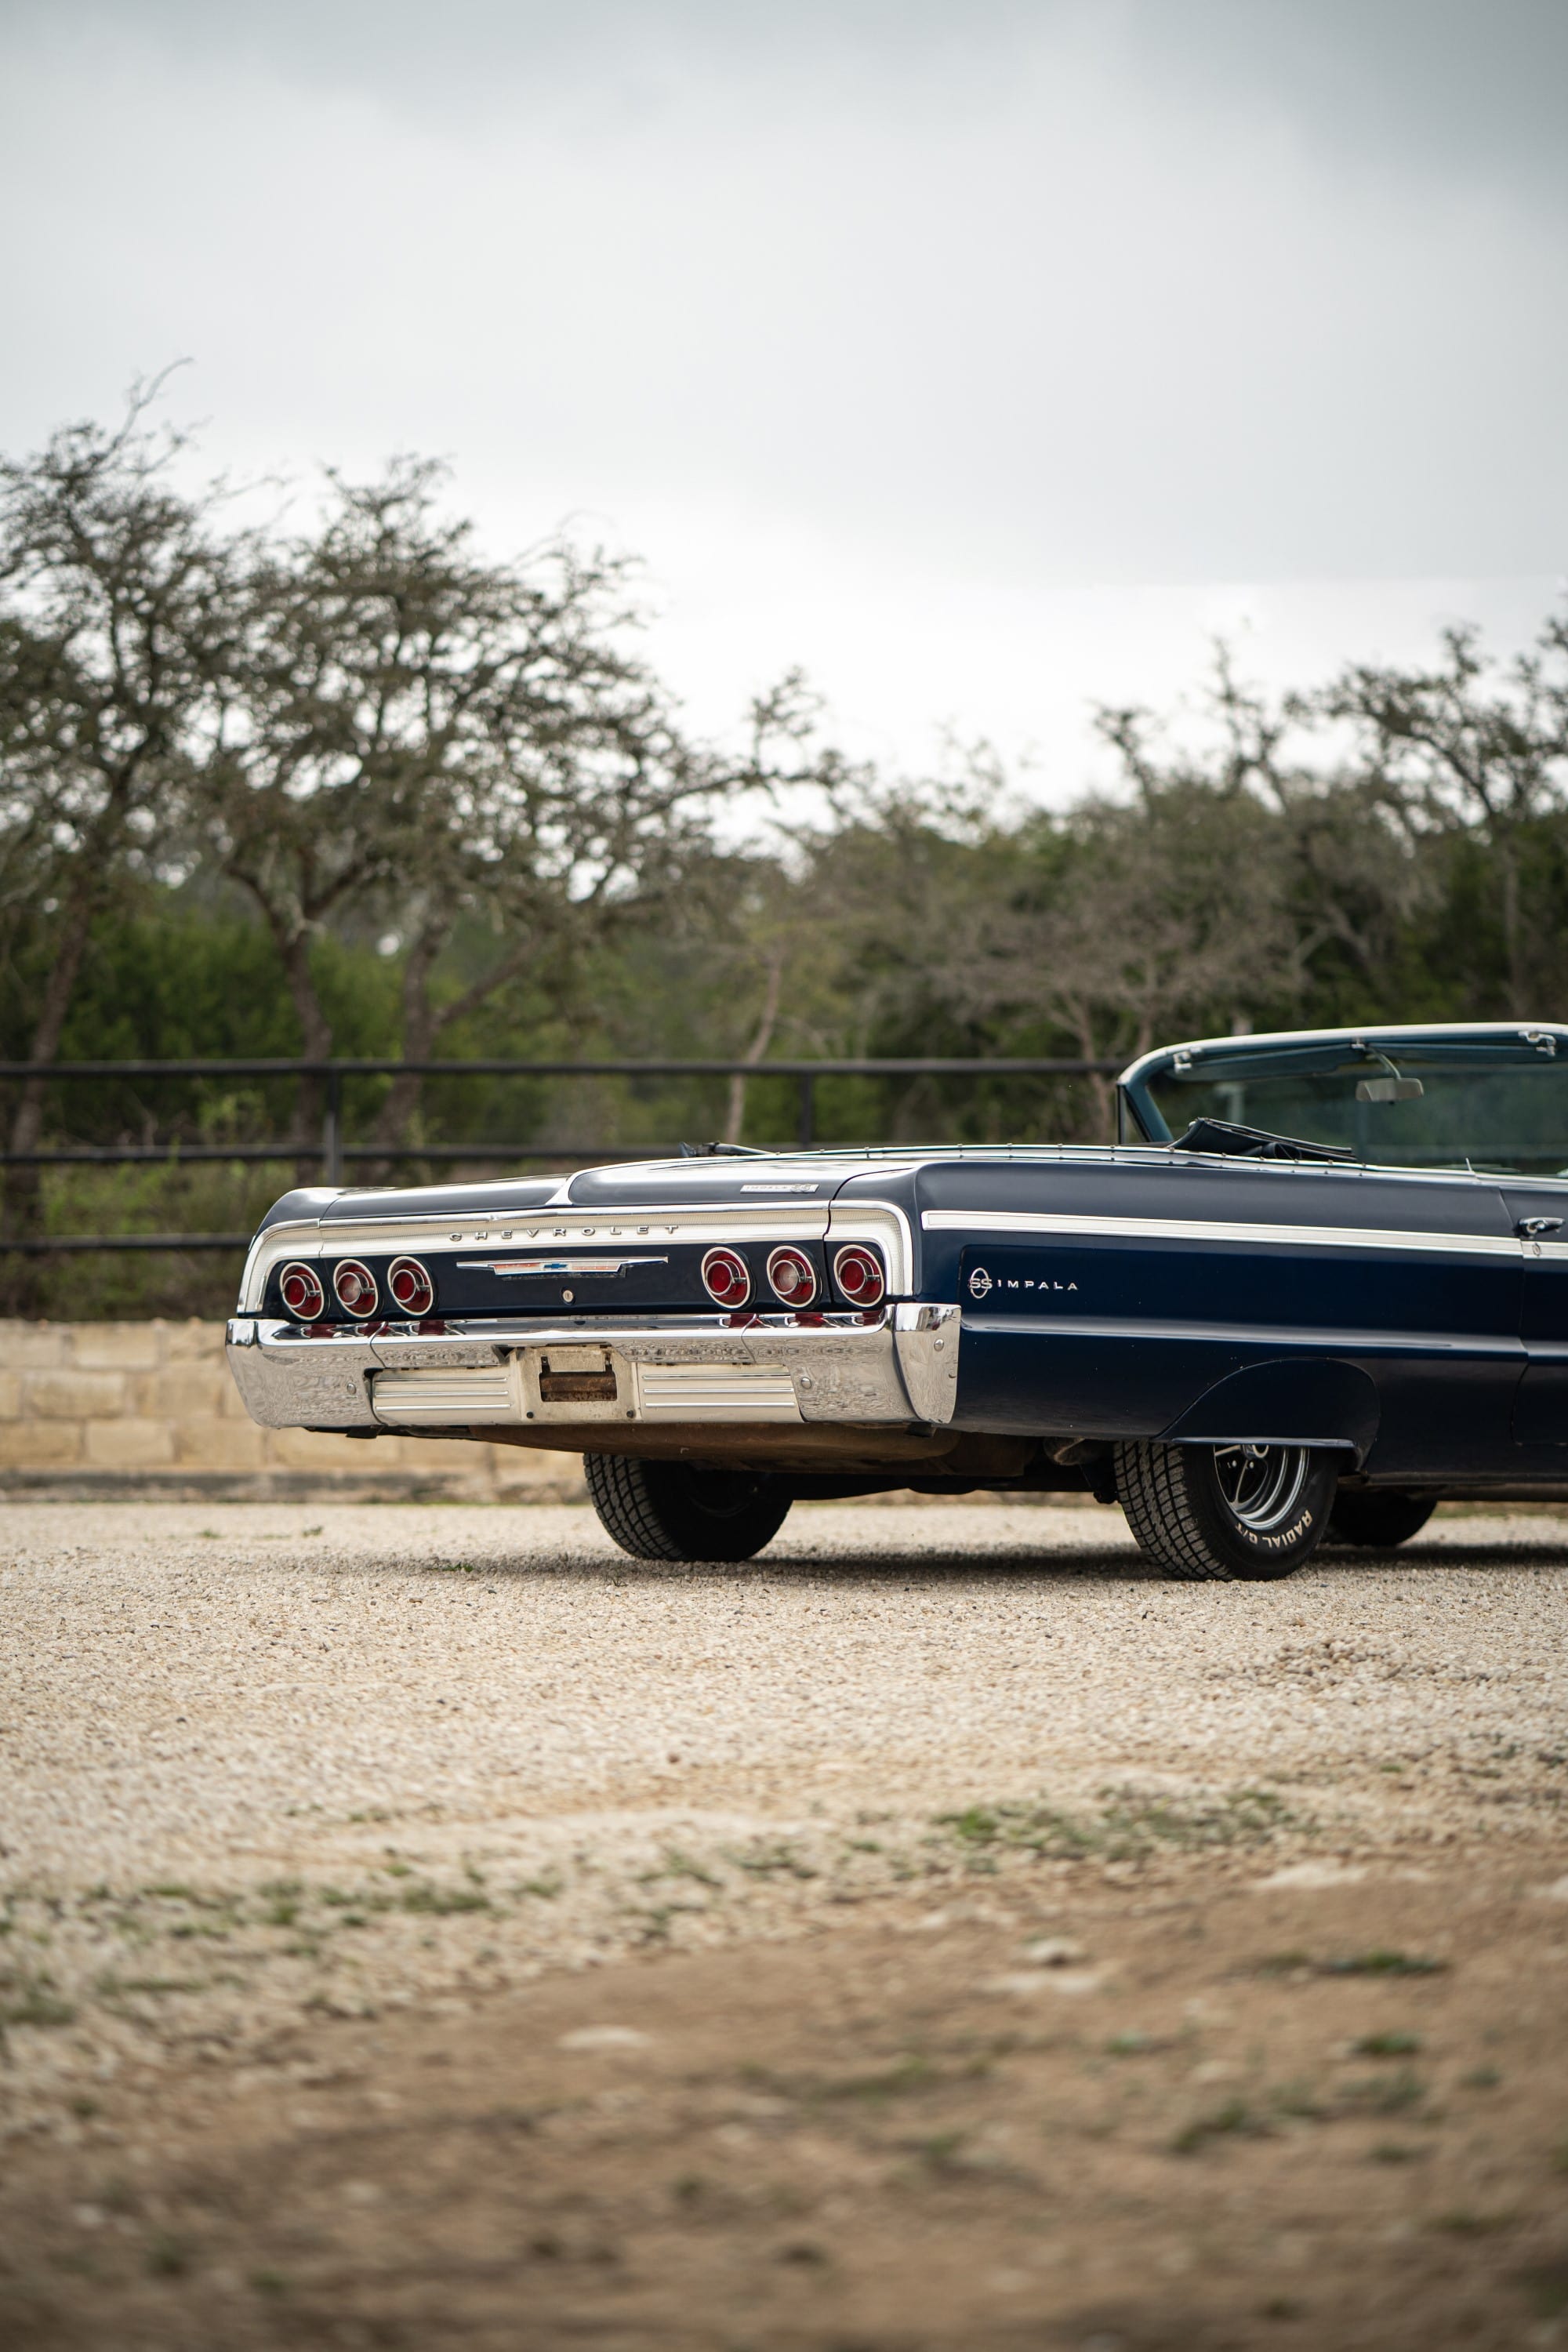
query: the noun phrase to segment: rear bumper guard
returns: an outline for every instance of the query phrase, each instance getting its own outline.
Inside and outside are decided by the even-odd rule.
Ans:
[[[630,1423],[947,1424],[956,1407],[960,1315],[956,1306],[904,1303],[870,1315],[829,1315],[810,1322],[788,1315],[705,1318],[648,1317],[604,1325],[575,1318],[542,1328],[537,1322],[451,1324],[438,1335],[391,1324],[312,1336],[292,1324],[253,1317],[235,1318],[227,1328],[227,1360],[248,1413],[263,1426],[372,1430],[522,1424],[596,1426]]]

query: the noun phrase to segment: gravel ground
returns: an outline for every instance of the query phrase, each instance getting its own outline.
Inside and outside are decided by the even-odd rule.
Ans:
[[[1485,2084],[1505,2009],[1522,2038],[1510,2061],[1542,2108],[1515,2116],[1520,2276],[1545,2286],[1477,2285],[1475,2342],[1557,2343],[1555,2242],[1538,2208],[1563,2124],[1545,2086],[1560,2079],[1564,1945],[1568,1520],[1548,1514],[1446,1516],[1397,1555],[1329,1553],[1280,1586],[1179,1587],[1148,1575],[1117,1513],[1082,1507],[803,1507],[763,1559],[736,1569],[657,1568],[626,1559],[578,1507],[13,1506],[0,1558],[0,2133],[34,2136],[26,2231],[76,2214],[19,2341],[97,2343],[136,2276],[174,2278],[185,2264],[135,2212],[188,2214],[197,2170],[234,2161],[233,2214],[311,2114],[257,2104],[266,2083],[378,2081],[414,2114],[430,2065],[466,2047],[483,2168],[487,2058],[507,2003],[553,2003],[566,2076],[583,2051],[642,2046],[624,2020],[655,2003],[654,2037],[689,2035],[695,2067],[800,2006],[799,2035],[767,2060],[784,2082],[816,2082],[848,2063],[833,2038],[850,2019],[872,2084],[920,2090],[936,2119],[920,2180],[947,2180],[947,2143],[1027,2129],[1016,2103],[961,2115],[973,2011],[1132,2000],[1124,2030],[1073,2048],[1170,2053],[1147,2111],[1148,2158],[1372,2112],[1331,2070],[1367,2025],[1354,1985],[1310,1999],[1346,2011],[1332,2046],[1276,2013],[1278,1992],[1235,1993],[1263,1934],[1310,1990],[1330,1945],[1415,1975],[1464,1964],[1440,2021],[1455,2084]],[[874,2201],[884,2269],[868,2278],[859,2345],[1056,2343],[965,2316],[969,2271],[945,2272],[943,2331],[923,2336],[908,2314],[905,2144],[846,2126],[840,2159]],[[1092,2150],[1111,2129],[1091,2054],[1066,2106],[1106,2180],[1068,2300],[1100,2293],[1136,2203]],[[286,2340],[226,2305],[220,2264],[211,2307],[176,2326],[163,2285],[116,2344]],[[676,2063],[640,2127],[660,2149],[789,2105],[736,2079],[718,2124],[689,2108]],[[1447,2342],[1442,2294],[1409,2337],[1387,2319],[1389,2278],[1360,2241],[1343,2258],[1384,2318],[1313,2343]],[[184,2179],[138,2208],[96,2188],[110,2144],[150,2166],[183,2150]],[[700,2256],[683,2239],[646,2315],[605,2344],[684,2343],[679,2282]],[[1295,2073],[1261,2112],[1202,2083],[1246,2076],[1271,2036]],[[1496,2198],[1497,2145],[1455,2141],[1452,2196]],[[847,2343],[828,2321],[711,2335],[713,2345]],[[734,2209],[753,2256],[784,2188],[764,2168]],[[405,2337],[384,2279],[357,2342],[431,2342],[429,2310]],[[741,1941],[757,1952],[751,2011],[727,2026],[716,2008]],[[368,2202],[394,2191],[405,2141],[353,2157]],[[77,2256],[69,2232],[128,2232],[121,2273]],[[942,1958],[924,1972],[872,1957],[910,1937]],[[59,2278],[79,2274],[92,2289],[75,2339]],[[1431,2136],[1440,2117],[1426,2089],[1399,2093]],[[641,2196],[629,2141],[618,2231]],[[998,2237],[995,2276],[1035,2275]],[[585,2141],[583,2199],[610,2179]],[[1141,2346],[1140,2322],[1080,2337]],[[1280,2212],[1303,2191],[1280,2151]],[[322,2285],[329,2317],[361,2291]],[[1363,2192],[1335,2191],[1352,2235]],[[820,1990],[815,2026],[794,1951]],[[717,2312],[739,2238],[713,2273]]]
[[[586,1509],[37,1506],[9,1512],[0,1591],[7,1629],[0,1701],[0,1880],[17,1929],[37,1934],[37,2006],[75,2006],[73,2028],[28,2035],[9,2097],[159,2026],[254,2032],[277,2004],[368,2002],[598,1960],[619,1950],[775,1930],[847,1896],[921,1887],[973,1857],[969,1812],[1032,1803],[1065,1820],[1058,1837],[1248,1850],[1263,1838],[1343,1856],[1392,1841],[1532,1840],[1555,1832],[1568,1731],[1563,1633],[1568,1609],[1568,1524],[1541,1516],[1447,1517],[1399,1555],[1329,1554],[1283,1585],[1176,1587],[1148,1577],[1117,1512],[1083,1507],[805,1507],[760,1562],[723,1570],[647,1567],[616,1552]],[[1166,1829],[1103,1827],[1129,1807],[1176,1809]],[[992,1859],[1042,1838],[1006,1812]]]

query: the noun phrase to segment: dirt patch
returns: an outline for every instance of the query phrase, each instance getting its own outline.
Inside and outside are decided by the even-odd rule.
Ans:
[[[1124,2347],[1515,2346],[1555,2342],[1568,2299],[1568,2102],[1563,2067],[1568,1906],[1530,1893],[1483,1851],[1433,1869],[1392,1856],[1349,1884],[1220,1880],[1200,1861],[1121,1886],[1068,1873],[959,1901],[898,1931],[864,1923],[742,1950],[651,1957],[419,2014],[296,2027],[237,2072],[211,2051],[76,2099],[75,2145],[35,2144],[0,2191],[6,2340],[31,2346],[688,2346],[695,2352],[915,2352],[915,2347]]]

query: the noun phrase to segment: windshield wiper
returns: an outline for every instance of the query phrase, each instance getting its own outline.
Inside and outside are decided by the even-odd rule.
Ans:
[[[1352,1151],[1206,1118],[1195,1119],[1173,1143],[1174,1150],[1252,1159],[1355,1163],[1358,1156]]]

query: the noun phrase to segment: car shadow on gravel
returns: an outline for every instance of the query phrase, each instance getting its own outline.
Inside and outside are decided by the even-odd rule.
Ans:
[[[1071,1584],[1157,1585],[1171,1592],[1215,1588],[1205,1581],[1169,1577],[1131,1549],[1095,1546],[1071,1549],[956,1552],[936,1557],[925,1550],[860,1552],[846,1547],[763,1555],[741,1562],[659,1562],[617,1555],[570,1556],[543,1560],[521,1557],[488,1562],[476,1572],[483,1576],[614,1586],[721,1580],[738,1587],[800,1584],[831,1577],[836,1585],[856,1584],[869,1590],[997,1583]],[[1559,1545],[1479,1544],[1464,1549],[1433,1544],[1381,1551],[1352,1547],[1324,1547],[1310,1565],[1339,1571],[1460,1570],[1473,1574],[1525,1570],[1559,1570],[1568,1566],[1567,1540]],[[1252,1593],[1300,1590],[1300,1579],[1238,1580],[1237,1590]],[[437,1564],[417,1564],[409,1573],[446,1573]]]

